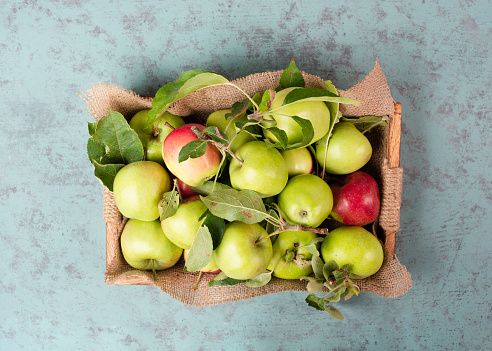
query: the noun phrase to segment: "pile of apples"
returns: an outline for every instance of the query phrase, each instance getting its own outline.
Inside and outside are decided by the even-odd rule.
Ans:
[[[314,134],[308,146],[284,150],[271,145],[277,142],[276,136],[260,128],[254,133],[237,130],[233,124],[247,117],[230,117],[231,110],[218,110],[209,115],[205,125],[185,122],[182,118],[167,112],[160,116],[150,126],[146,124],[149,110],[140,111],[131,118],[129,125],[138,134],[145,151],[145,160],[131,163],[120,169],[114,178],[113,191],[117,207],[128,220],[121,235],[121,249],[127,263],[138,270],[162,270],[174,266],[183,255],[185,261],[208,208],[201,198],[200,189],[206,182],[242,191],[254,191],[268,207],[274,209],[285,224],[282,230],[267,230],[268,222],[248,223],[240,221],[226,221],[220,242],[214,249],[209,261],[199,271],[220,273],[232,279],[246,281],[268,272],[281,279],[301,279],[313,273],[312,260],[317,253],[310,248],[315,246],[324,262],[334,261],[340,267],[349,265],[351,279],[363,279],[376,273],[382,265],[384,254],[380,241],[364,227],[375,221],[379,214],[380,202],[378,183],[367,173],[360,170],[372,157],[372,147],[366,136],[351,122],[339,121],[329,131],[330,112],[323,101],[302,101],[282,107],[283,100],[291,88],[276,92],[270,107],[276,114],[264,115],[264,123],[273,123],[288,136],[289,145],[293,145],[303,139],[301,127],[290,116],[298,116],[312,122]],[[180,151],[192,141],[200,140],[200,132],[212,125],[230,141],[223,153],[215,143],[206,143],[206,151],[199,157],[179,160]],[[173,215],[161,218],[159,207],[166,195],[174,189],[179,190],[179,202]],[[326,221],[335,221],[340,225],[328,233],[322,227]]]

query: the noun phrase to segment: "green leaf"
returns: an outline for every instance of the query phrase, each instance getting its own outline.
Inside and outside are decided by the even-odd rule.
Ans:
[[[230,186],[222,183],[211,181],[207,181],[201,185],[196,187],[192,187],[192,190],[196,192],[201,195],[206,196],[211,194],[215,191],[228,189],[232,189]]]
[[[308,282],[307,286],[306,287],[307,291],[311,293],[318,293],[322,291],[323,291],[324,284],[323,286],[324,280],[308,276],[306,276],[299,278],[302,280],[307,280]]]
[[[340,320],[344,320],[344,316],[343,315],[338,309],[334,307],[330,304],[330,305],[325,306],[325,310],[334,318]]]
[[[218,128],[214,126],[210,126],[205,128],[202,132],[207,135],[214,141],[218,143],[225,144],[227,144],[229,141],[228,137],[224,134],[220,132]]]
[[[198,271],[207,265],[210,261],[212,257],[213,251],[213,243],[211,235],[209,230],[207,226],[201,225],[198,230],[196,234],[192,244],[187,258],[185,267],[188,272],[194,272]]]
[[[290,63],[287,67],[283,72],[280,78],[278,87],[276,89],[277,92],[283,89],[291,87],[305,87],[305,81],[297,67],[293,58]]]
[[[244,283],[247,281],[245,280],[239,280],[227,277],[227,276],[224,272],[220,272],[214,279],[209,282],[209,286],[217,286],[217,285],[221,286],[234,285]]]
[[[95,132],[97,127],[97,122],[88,122],[88,130],[91,137]]]
[[[101,165],[112,164],[128,164],[134,162],[144,160],[144,153],[143,146],[136,132],[130,126],[122,114],[111,110],[108,115],[104,117],[97,122],[97,126],[90,127],[90,131],[93,133],[88,144],[88,156],[91,161],[95,161]]]
[[[288,105],[296,102],[303,101],[316,101],[333,102],[349,104],[357,106],[361,103],[353,99],[341,97],[334,93],[324,89],[316,88],[296,88],[289,92],[285,97],[282,106]],[[272,113],[275,110],[271,110]]]
[[[254,288],[263,286],[267,284],[271,281],[272,273],[273,272],[268,271],[248,280],[244,283],[246,286]]]
[[[386,122],[387,118],[386,116],[377,117],[379,116],[363,116],[359,117],[349,117],[351,118],[343,117],[340,120],[340,121],[353,123],[359,131],[363,132],[377,125],[383,126],[387,126],[388,125],[387,120]]]
[[[325,303],[323,299],[319,297],[318,297],[312,293],[308,295],[305,300],[308,304],[310,306],[316,308],[316,309],[321,311],[325,310]]]
[[[164,193],[162,200],[158,203],[158,208],[160,216],[160,222],[167,218],[173,216],[176,212],[178,208],[180,200],[179,193],[177,189],[172,189],[174,190]]]
[[[252,103],[249,99],[245,99],[247,100],[235,102],[232,106],[231,108],[231,112],[226,114],[225,117],[226,119],[231,118],[233,118],[242,117],[246,115],[248,110],[252,107]]]
[[[259,105],[259,110],[262,112],[266,112],[270,107],[272,102],[275,95],[274,91],[272,90],[267,90],[263,93],[262,98],[262,99]]]
[[[190,158],[194,159],[200,157],[204,155],[207,149],[207,141],[203,140],[193,140],[187,144],[182,147],[179,153],[178,160],[178,162],[183,162],[189,159]]]
[[[284,149],[287,149],[288,143],[288,139],[287,135],[285,131],[276,127],[272,127],[264,129],[272,133],[278,141],[271,146]]]
[[[314,255],[311,260],[312,265],[313,267],[313,271],[316,277],[321,279],[324,278],[323,269],[324,263],[321,258],[317,255]]]
[[[337,290],[330,296],[325,299],[325,301],[334,303],[335,302],[339,302],[343,293],[347,290],[346,289],[345,287],[341,287],[341,288]]]
[[[168,83],[158,90],[152,102],[152,108],[149,112],[147,125],[150,125],[168,109],[173,103],[191,93],[200,89],[211,86],[230,83],[227,79],[222,76],[210,71],[196,69],[183,72],[177,80]]]
[[[206,211],[206,215],[205,219],[203,223],[208,229],[211,235],[214,251],[218,247],[222,240],[223,235],[225,230],[225,223],[224,219],[213,215],[210,211]]]
[[[306,260],[303,255],[298,254],[298,255],[295,256],[293,260],[300,269],[306,269],[310,267],[311,267],[311,261]]]
[[[104,186],[108,187],[108,190],[113,191],[113,185],[114,179],[119,170],[125,166],[124,164],[108,164],[102,165],[93,160],[94,170],[94,175],[99,179],[100,179]]]
[[[306,146],[310,143],[314,136],[314,129],[310,120],[302,118],[298,116],[294,116],[290,117],[302,128],[303,137],[302,141],[293,144],[286,148],[286,150],[294,149],[299,148]]]
[[[256,192],[249,190],[245,190],[239,191],[235,189],[227,189],[223,190],[217,190],[205,197],[201,196],[200,197],[202,201],[213,214],[229,221],[241,221],[248,224],[257,223],[269,217],[261,198]]]
[[[314,239],[307,244],[301,247],[305,249],[314,256],[319,256],[318,245],[318,243],[322,242],[324,239],[324,237],[318,237]]]
[[[331,275],[332,275],[335,270],[339,269],[339,267],[337,263],[333,261],[329,261],[325,263],[323,267],[323,274],[326,280],[330,280]]]

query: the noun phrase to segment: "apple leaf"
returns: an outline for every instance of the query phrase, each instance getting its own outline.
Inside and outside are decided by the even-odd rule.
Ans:
[[[202,201],[213,214],[226,220],[231,221],[241,221],[248,224],[257,223],[269,217],[269,215],[266,211],[265,206],[260,196],[255,192],[251,190],[240,190],[232,189],[217,190],[205,197],[201,196],[200,197]]]
[[[286,149],[288,145],[288,139],[287,135],[285,131],[276,127],[269,127],[271,128],[267,128],[264,130],[268,131],[274,135],[274,136],[277,140],[277,142],[273,144],[271,144],[272,147],[283,148],[281,149]]]
[[[261,287],[267,284],[271,281],[272,275],[272,271],[266,271],[253,278],[250,279],[245,282],[244,285],[254,288]]]
[[[211,181],[207,181],[201,185],[196,187],[192,187],[192,190],[203,196],[207,196],[213,193],[214,191],[219,190],[231,189],[232,188],[228,185],[222,183]]]
[[[202,132],[208,135],[212,140],[218,143],[225,144],[229,142],[228,138],[225,134],[221,133],[217,127],[213,126],[208,126],[210,127],[206,127]]]
[[[232,118],[242,117],[246,115],[248,110],[252,107],[252,102],[248,99],[245,100],[236,102],[232,105],[230,113],[226,113],[225,115],[225,119]]]
[[[380,116],[382,117],[374,116],[363,116],[359,117],[349,117],[351,118],[344,117],[340,117],[340,121],[353,123],[359,131],[364,132],[372,128],[377,125],[384,126],[388,125],[386,116]]]
[[[169,108],[171,104],[197,90],[211,86],[230,83],[225,77],[210,71],[196,69],[183,72],[177,80],[168,83],[160,88],[157,92],[152,102],[152,108],[148,116],[147,125],[150,125]]]
[[[208,146],[207,141],[203,140],[199,139],[201,140],[194,140],[188,143],[182,147],[179,153],[178,158],[178,162],[180,163],[185,161],[189,159],[190,158],[196,158],[200,157],[204,155],[206,151]]]
[[[110,164],[102,165],[93,160],[94,170],[94,175],[109,189],[107,190],[113,191],[113,185],[114,179],[118,171],[126,165],[124,164]]]
[[[102,118],[96,123],[89,123],[88,127],[90,136],[87,143],[87,152],[89,159],[95,168],[94,173],[111,192],[115,175],[124,165],[144,159],[144,151],[143,146],[137,134],[129,125],[127,121],[122,114],[111,110],[108,115]]]
[[[302,118],[298,116],[292,116],[291,118],[302,128],[303,138],[303,140],[297,143],[295,143],[285,149],[288,150],[299,148],[306,146],[310,143],[314,136],[314,130],[311,122],[307,119]]]
[[[205,214],[206,215],[205,219],[203,223],[208,229],[210,233],[213,244],[213,248],[214,250],[218,247],[222,240],[223,235],[225,230],[225,222],[223,218],[218,217],[212,214],[208,209]]]
[[[317,88],[296,88],[289,92],[285,97],[282,106],[288,105],[296,102],[303,101],[316,101],[333,102],[349,104],[357,106],[361,103],[351,98],[345,98],[325,89]],[[277,109],[273,109],[271,112],[275,111]]]
[[[210,231],[206,225],[202,224],[199,228],[195,236],[190,249],[189,254],[187,258],[185,267],[186,271],[190,272],[194,272],[198,271],[207,265],[210,261],[212,257],[213,251],[213,243]]]
[[[320,255],[313,255],[311,262],[312,262],[313,270],[314,273],[316,277],[317,278],[321,279],[324,278],[323,269],[324,264],[322,260],[319,256]]]
[[[218,285],[220,286],[233,285],[240,284],[246,282],[246,280],[239,280],[228,277],[224,272],[220,272],[214,279],[209,282],[209,287]]]
[[[302,246],[302,248],[306,249],[309,252],[314,256],[319,256],[319,252],[317,246],[317,244],[323,241],[324,239],[324,237],[319,236],[311,241],[307,244]]]
[[[340,320],[344,320],[344,317],[342,313],[336,308],[332,305],[331,304],[327,306],[326,305],[325,310],[334,318]]]
[[[177,212],[180,200],[179,193],[176,188],[171,191],[164,193],[162,200],[158,203],[158,208],[160,216],[160,222],[167,218],[173,216]]]
[[[299,254],[298,254],[294,257],[293,262],[301,269],[306,269],[310,267],[311,265],[311,261],[305,259],[303,255]]]
[[[326,280],[329,280],[331,275],[332,275],[335,270],[339,269],[339,267],[337,263],[333,261],[329,261],[325,263],[323,267],[323,274]]]
[[[323,284],[324,280],[322,279],[317,278],[309,276],[305,276],[300,278],[301,280],[305,280],[309,282],[308,283],[306,287],[307,291],[311,293],[318,293],[322,291],[323,291]]]
[[[270,107],[273,100],[275,96],[275,92],[272,90],[267,90],[263,93],[262,98],[262,99],[258,107],[261,112],[266,112]]]
[[[308,295],[305,300],[308,304],[308,305],[317,309],[317,310],[324,311],[325,309],[325,304],[324,299],[316,296],[316,295],[312,293]]]
[[[293,58],[290,63],[287,67],[282,73],[280,78],[278,87],[275,89],[277,92],[286,88],[293,87],[305,87],[305,82],[303,77],[301,73],[298,69]]]

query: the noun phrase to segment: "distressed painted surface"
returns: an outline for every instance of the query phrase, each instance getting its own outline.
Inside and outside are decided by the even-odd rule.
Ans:
[[[349,350],[383,350],[391,348],[406,350],[475,350],[492,348],[491,254],[492,250],[491,127],[492,38],[491,1],[347,1],[337,5],[326,2],[278,1],[14,1],[0,1],[0,250],[2,278],[0,282],[0,350],[156,350]],[[163,84],[190,68],[212,69],[232,79],[258,71],[283,69],[293,56],[301,69],[333,81],[342,90],[362,80],[379,58],[396,101],[403,103],[402,166],[405,170],[401,224],[395,252],[413,275],[414,288],[399,298],[387,300],[366,293],[341,305],[346,318],[342,323],[304,306],[304,294],[287,292],[226,305],[196,309],[185,307],[153,287],[104,285],[103,279],[105,266],[105,228],[102,218],[102,190],[85,155],[88,115],[81,109],[86,106],[76,93],[98,82],[116,83],[142,94],[153,94]]]

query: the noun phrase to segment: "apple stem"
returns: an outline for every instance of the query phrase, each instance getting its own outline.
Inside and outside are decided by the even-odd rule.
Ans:
[[[172,130],[174,130],[177,129],[168,122],[165,122],[165,125],[171,129]]]
[[[310,231],[321,235],[325,235],[329,234],[329,230],[326,228],[316,228],[306,227],[302,225],[285,225],[284,228],[279,232],[286,231]]]
[[[199,275],[195,283],[192,288],[192,290],[196,290],[196,288],[202,276],[202,273],[204,272],[200,271],[199,274]]]

